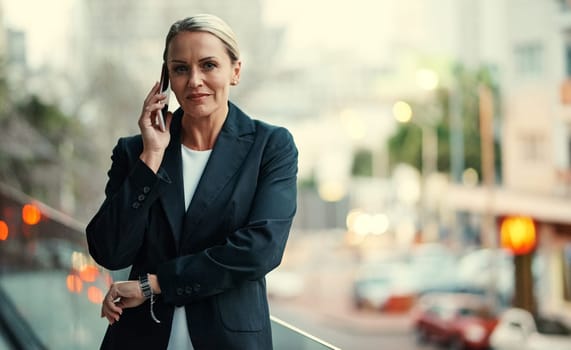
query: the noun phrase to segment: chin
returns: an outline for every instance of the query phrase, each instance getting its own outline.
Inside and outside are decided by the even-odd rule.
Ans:
[[[184,109],[185,114],[190,116],[193,118],[203,118],[208,117],[215,113],[220,109],[219,106],[197,105],[192,105],[190,106],[183,106],[183,111]]]

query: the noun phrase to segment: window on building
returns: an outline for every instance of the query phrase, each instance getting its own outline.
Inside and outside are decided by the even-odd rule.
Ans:
[[[571,42],[569,42],[566,44],[565,51],[565,57],[566,75],[567,77],[571,77]]]
[[[515,57],[517,73],[523,77],[528,78],[540,77],[543,72],[543,46],[539,43],[528,43],[520,45],[515,48]]]
[[[528,162],[540,162],[545,157],[544,146],[544,138],[541,134],[527,133],[522,135],[521,136],[521,153],[524,160]]]
[[[571,169],[571,138],[568,138],[567,141],[567,168]]]
[[[571,244],[567,244],[563,249],[563,276],[564,286],[563,284],[564,299],[567,301],[571,301]]]

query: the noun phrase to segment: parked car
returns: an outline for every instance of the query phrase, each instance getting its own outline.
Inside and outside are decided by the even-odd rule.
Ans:
[[[498,301],[505,307],[509,307],[513,298],[515,275],[514,270],[515,266],[512,253],[507,250],[498,248],[498,249],[483,248],[473,250],[465,253],[459,260],[457,265],[457,284],[459,288],[470,290],[484,290],[488,293],[493,292],[496,296]],[[544,282],[541,279],[544,274],[544,262],[540,255],[535,255],[532,264],[532,271],[534,278],[534,284],[536,288],[534,292],[537,296],[542,295],[542,290],[541,286]]]
[[[457,257],[452,251],[442,244],[434,243],[417,245],[412,249],[409,258],[409,263],[411,270],[411,279],[414,283],[414,287],[418,295],[420,295],[431,292],[449,292],[455,290],[458,284],[456,280],[457,272]]]
[[[489,337],[499,320],[485,297],[478,295],[463,293],[429,293],[424,295],[419,299],[412,312],[414,329],[418,343],[435,343],[446,346],[450,349],[458,350],[463,349],[489,349]]]
[[[368,309],[385,312],[404,312],[409,311],[413,304],[416,296],[416,292],[411,279],[410,268],[405,263],[397,262],[375,262],[365,264],[359,268],[353,282],[353,303],[357,309]]]
[[[555,317],[539,316],[535,316],[525,310],[517,308],[512,308],[507,310],[501,315],[499,323],[493,332],[490,338],[490,344],[494,350],[571,350],[571,327]]]

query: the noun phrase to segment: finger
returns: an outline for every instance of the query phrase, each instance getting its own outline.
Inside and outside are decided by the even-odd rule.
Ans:
[[[149,105],[161,102],[163,103],[167,101],[166,100],[167,96],[165,94],[161,93],[156,93],[155,95],[151,96],[148,100],[146,104]]]
[[[107,308],[103,312],[104,317],[106,317],[110,323],[112,323],[116,321],[119,321],[121,314],[122,313],[116,312],[115,312]]]
[[[158,110],[159,111],[164,107],[164,103],[161,101],[157,101],[148,104],[144,107],[144,111],[141,117],[141,119],[147,119],[148,121],[147,123],[151,125],[157,123],[152,123],[151,120],[154,122],[159,114]]]
[[[109,315],[105,315],[106,319],[107,319],[109,324],[112,325],[115,321],[115,319]]]
[[[123,311],[121,307],[120,307],[117,305],[121,303],[121,301],[116,301],[118,302],[110,303],[109,308],[109,309],[112,313],[121,315]]]
[[[119,321],[119,316],[113,317],[115,316],[108,316],[110,315],[106,316],[107,319],[110,325],[114,324],[114,323]]]
[[[146,97],[145,98],[145,104],[149,101],[150,101],[151,98],[157,94],[159,87],[159,83],[160,82],[156,81]]]

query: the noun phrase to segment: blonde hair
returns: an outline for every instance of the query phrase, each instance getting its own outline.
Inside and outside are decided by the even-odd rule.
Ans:
[[[191,16],[173,23],[166,37],[163,58],[166,62],[168,47],[172,39],[178,34],[185,31],[199,31],[211,33],[221,40],[224,45],[229,56],[232,62],[238,61],[240,56],[237,42],[235,34],[228,24],[218,17],[210,14],[196,14],[198,15]]]

